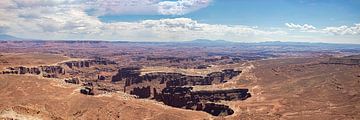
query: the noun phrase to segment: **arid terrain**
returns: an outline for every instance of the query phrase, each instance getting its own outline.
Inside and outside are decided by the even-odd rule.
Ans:
[[[299,120],[324,120],[333,119],[356,120],[360,119],[360,45],[348,44],[292,43],[275,42],[253,43],[236,43],[221,41],[196,40],[187,42],[119,42],[97,41],[0,41],[0,119],[66,119],[86,119],[157,120],[187,120],[191,119],[200,120],[227,120],[252,119],[269,120],[275,119],[284,120],[290,119]]]

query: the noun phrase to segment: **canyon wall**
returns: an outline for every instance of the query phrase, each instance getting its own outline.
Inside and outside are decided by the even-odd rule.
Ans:
[[[251,96],[247,89],[237,89],[217,90],[213,90],[193,91],[193,87],[189,87],[191,86],[204,85],[221,84],[226,82],[241,73],[241,71],[236,71],[232,69],[226,69],[219,72],[214,72],[210,73],[205,76],[191,76],[178,73],[170,73],[160,72],[148,73],[144,75],[141,75],[139,67],[129,67],[120,69],[117,74],[112,77],[112,81],[116,84],[123,85],[124,89],[124,92],[135,95],[139,98],[143,98],[152,99],[163,102],[165,104],[174,107],[194,110],[203,111],[207,112],[215,116],[224,115],[230,115],[234,113],[232,109],[225,105],[215,103],[223,100],[227,101],[236,100],[244,100]]]

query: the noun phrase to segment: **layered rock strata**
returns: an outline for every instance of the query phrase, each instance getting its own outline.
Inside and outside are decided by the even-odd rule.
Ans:
[[[141,75],[139,67],[129,67],[120,69],[117,74],[112,77],[112,81],[116,84],[123,85],[124,89],[124,92],[134,95],[138,96],[138,98],[145,98],[152,99],[163,102],[165,104],[174,107],[208,112],[210,114],[215,116],[224,115],[230,115],[235,112],[228,106],[216,103],[223,100],[225,101],[238,100],[244,100],[251,96],[247,89],[237,89],[219,90],[215,90],[193,91],[193,87],[190,86],[204,85],[221,84],[226,82],[241,73],[241,71],[236,71],[232,69],[226,69],[219,72],[214,72],[210,73],[205,76],[191,76],[178,73],[172,73],[158,72]]]
[[[109,60],[108,60],[104,58],[97,58],[92,60],[74,61],[70,61],[62,63],[64,64],[68,67],[72,69],[75,68],[79,68],[90,67],[94,65],[103,65],[116,64],[116,62]]]
[[[47,66],[31,67],[27,68],[29,67],[19,66],[21,67],[10,67],[6,69],[8,70],[2,71],[2,74],[29,74],[40,75],[40,74],[44,77],[51,78],[55,78],[59,76],[59,75],[63,75],[65,74],[65,70],[60,66]]]

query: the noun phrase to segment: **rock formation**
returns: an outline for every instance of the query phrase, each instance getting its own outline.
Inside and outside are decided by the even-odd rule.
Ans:
[[[229,107],[229,106],[219,104],[211,103],[206,103],[204,108],[202,108],[203,110],[204,111],[212,115],[217,116],[222,116],[231,115],[235,112],[230,108]]]
[[[37,75],[41,73],[40,69],[35,67],[29,68],[22,66],[18,67],[8,67],[6,71],[2,71],[3,74],[35,74]]]
[[[108,60],[104,58],[96,58],[92,60],[74,61],[70,61],[62,63],[64,64],[68,67],[72,69],[73,68],[78,68],[89,67],[95,65],[101,65],[116,64],[116,62],[109,60]]]
[[[149,98],[151,94],[150,86],[146,87],[138,87],[133,89],[130,93],[131,94],[136,95],[140,98]]]
[[[351,56],[347,56],[339,58],[330,58],[327,63],[326,61],[325,64],[335,64],[350,65],[360,65],[360,55],[355,55]]]
[[[229,101],[234,100],[244,100],[252,96],[249,92],[248,94],[248,89],[236,89],[224,90],[194,91],[193,92],[192,87],[167,87],[163,89],[161,93],[157,94],[156,94],[154,98],[158,101],[162,101],[164,104],[175,107],[196,110],[201,110],[209,113],[216,116],[221,115],[229,115],[233,114],[233,110],[228,107],[229,106],[219,104],[215,104],[214,102],[218,102],[221,100]]]
[[[105,76],[99,75],[98,76],[98,80],[105,80],[107,78]]]
[[[236,71],[232,69],[227,69],[217,72],[210,73],[205,76],[191,76],[178,73],[168,73],[162,72],[148,73],[144,75],[141,75],[139,67],[129,67],[120,69],[117,74],[112,77],[112,82],[117,83],[124,86],[124,92],[130,93],[130,94],[138,96],[138,98],[145,98],[154,99],[162,102],[167,105],[174,107],[188,109],[203,111],[207,112],[215,116],[222,115],[230,115],[234,113],[232,109],[225,105],[214,103],[223,100],[227,101],[236,100],[244,100],[251,96],[247,89],[237,89],[219,90],[197,91],[193,91],[191,87],[183,87],[185,86],[208,85],[224,83],[241,73],[241,71]],[[161,91],[160,93],[157,91]]]
[[[87,87],[85,87],[81,89],[80,92],[81,93],[87,95],[94,95],[93,88]]]
[[[77,78],[73,78],[69,79],[67,79],[63,80],[67,83],[78,84],[80,84],[80,80]]]
[[[204,77],[202,76],[189,76],[178,73],[170,73],[160,72],[150,73],[140,76],[140,68],[134,67],[130,68],[124,68],[120,69],[116,75],[112,77],[112,82],[117,82],[121,81],[125,83],[126,86],[129,86],[133,84],[136,84],[146,82],[144,81],[150,82],[155,81],[160,83],[158,84],[166,84],[166,86],[183,86],[187,85],[191,86],[198,85],[209,85],[213,84],[224,83],[241,73],[241,71],[236,71],[232,69],[227,69],[220,72],[215,72],[211,73]]]
[[[146,87],[150,86],[150,88],[151,96],[147,96],[150,97],[154,97],[154,90],[152,92],[151,89],[154,89],[157,91],[160,91],[166,87],[173,86],[173,87],[178,86],[186,86],[205,85],[209,85],[223,83],[227,82],[227,80],[231,79],[241,73],[241,71],[236,71],[232,69],[227,69],[220,72],[215,72],[211,73],[206,76],[191,76],[185,75],[178,73],[169,73],[161,72],[149,73],[144,75],[140,75],[140,68],[138,67],[130,67],[128,68],[123,68],[119,70],[117,74],[112,77],[112,82],[116,82],[121,83],[124,85],[124,91],[131,94],[137,95],[136,92],[130,92],[135,90],[135,88],[138,89],[142,87]]]
[[[173,57],[147,57],[146,59],[149,61],[169,61],[171,63],[179,63],[185,61],[195,61],[197,57],[189,57],[185,58]]]
[[[31,74],[38,75],[42,74],[43,77],[51,78],[55,78],[59,76],[57,75],[61,75],[65,74],[65,70],[60,66],[47,66],[33,67],[29,68],[22,66],[18,67],[11,67],[7,68],[7,70],[1,72],[4,74]]]

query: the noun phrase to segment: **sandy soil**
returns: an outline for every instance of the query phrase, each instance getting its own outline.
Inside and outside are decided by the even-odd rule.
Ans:
[[[50,65],[57,64],[57,63],[71,60],[75,60],[75,59],[60,55],[53,54],[37,53],[0,53],[0,70],[2,70],[6,68],[6,67],[10,67],[19,66],[34,67],[42,65]]]
[[[233,115],[224,117],[214,117],[204,112],[195,111],[173,108],[151,100],[146,100],[136,99],[124,93],[114,93],[95,96],[87,96],[79,93],[80,86],[76,85],[66,84],[56,79],[46,79],[31,75],[0,75],[0,119],[6,119],[10,118],[19,119],[118,119],[135,120],[139,119],[158,120],[164,119],[181,120],[196,119],[200,120],[207,119],[228,119],[232,120],[247,119],[261,119],[265,120],[276,119],[282,120],[293,119],[297,120],[320,119],[353,119],[355,120],[360,119],[360,66],[338,65],[321,64],[322,58],[289,58],[285,59],[280,59],[262,60],[225,66],[215,66],[211,68],[202,70],[192,70],[157,67],[147,67],[142,70],[143,73],[156,71],[175,72],[194,75],[206,75],[208,72],[220,70],[226,68],[234,68],[242,71],[241,75],[234,78],[225,84],[197,87],[193,88],[196,90],[211,89],[242,88],[249,88],[252,95],[249,99],[242,101],[222,101],[222,103],[230,106],[235,112]],[[30,55],[9,55],[1,54],[0,60],[5,60],[9,63],[1,64],[2,68],[8,64],[12,65],[27,65],[34,66],[38,65],[55,64],[62,61],[71,60],[65,57],[56,55],[42,56],[40,57],[34,54]]]
[[[0,119],[12,118],[23,119],[21,118],[32,119],[105,119],[124,119],[129,120],[146,119],[150,120],[171,119],[175,120],[180,119],[208,119],[211,117],[207,113],[173,108],[148,100],[141,100],[130,97],[121,93],[115,93],[106,95],[94,96],[88,96],[80,94],[77,86],[69,85],[65,84],[60,86],[57,81],[49,79],[42,79],[35,76],[2,75],[0,77]]]

